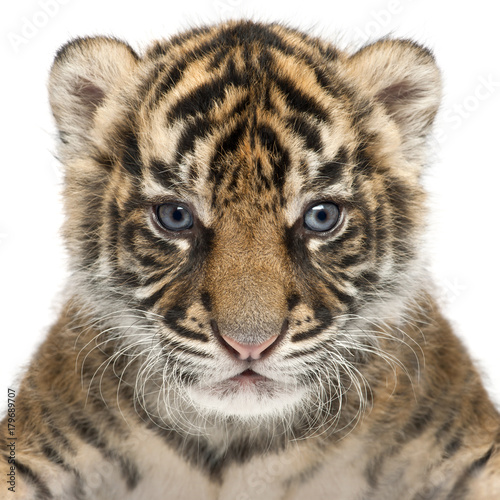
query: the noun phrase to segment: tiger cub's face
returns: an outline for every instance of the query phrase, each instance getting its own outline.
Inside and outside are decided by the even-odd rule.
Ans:
[[[376,357],[380,322],[395,323],[420,288],[419,241],[423,212],[419,175],[424,159],[425,138],[439,104],[439,75],[430,53],[411,42],[384,40],[350,56],[316,39],[278,25],[232,22],[196,30],[153,44],[141,58],[124,43],[108,38],[79,39],[65,46],[56,57],[50,80],[51,103],[61,138],[60,155],[66,167],[66,236],[74,273],[75,294],[108,333],[99,340],[114,342],[114,355],[131,358],[129,372],[139,402],[151,414],[166,415],[177,408],[188,415],[187,408],[224,416],[282,415],[288,411],[326,404],[340,406],[345,391],[355,388],[363,397],[359,366]]]

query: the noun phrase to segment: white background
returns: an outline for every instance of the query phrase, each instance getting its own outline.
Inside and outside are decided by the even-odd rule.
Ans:
[[[13,385],[56,316],[65,275],[65,259],[59,235],[61,220],[60,167],[54,156],[55,132],[47,100],[46,80],[55,51],[70,38],[84,35],[111,34],[129,41],[139,52],[152,38],[169,36],[180,30],[197,24],[248,16],[261,20],[280,20],[336,41],[340,46],[355,48],[384,35],[413,38],[433,49],[444,75],[445,93],[426,184],[431,192],[431,216],[428,248],[442,303],[457,332],[465,341],[486,378],[486,384],[496,402],[500,404],[500,323],[498,318],[500,273],[498,263],[500,252],[498,195],[500,176],[499,144],[500,86],[498,12],[491,0],[477,0],[473,2],[439,2],[435,0],[322,1],[218,0],[173,2],[145,0],[138,2],[91,0],[10,0],[3,3],[1,18],[1,76],[0,80],[2,143],[0,171],[0,409],[5,403],[7,388]]]

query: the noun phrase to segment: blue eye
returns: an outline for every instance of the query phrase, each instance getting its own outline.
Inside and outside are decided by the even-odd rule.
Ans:
[[[330,230],[336,226],[340,219],[340,210],[338,206],[333,203],[328,202],[324,202],[309,208],[304,215],[304,224],[307,229],[317,232],[325,232]]]
[[[158,220],[163,227],[171,231],[180,231],[188,229],[193,226],[193,217],[187,208],[177,203],[167,203],[158,206],[156,210]]]

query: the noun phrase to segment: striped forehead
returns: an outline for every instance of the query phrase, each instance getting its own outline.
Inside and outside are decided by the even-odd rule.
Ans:
[[[149,166],[143,185],[144,194],[149,197],[163,196],[192,199],[205,205],[207,215],[217,202],[228,204],[243,197],[258,205],[261,198],[267,204],[270,197],[281,206],[294,207],[287,219],[293,219],[307,199],[301,194],[307,190],[309,198],[316,193],[346,196],[340,173],[350,161],[347,149],[341,144],[353,142],[352,133],[339,100],[327,95],[321,85],[317,73],[303,48],[295,52],[274,32],[274,42],[266,45],[253,32],[254,42],[237,42],[215,45],[210,34],[202,34],[207,39],[205,50],[190,48],[189,40],[185,40],[182,57],[175,58],[176,43],[164,50],[167,63],[154,63],[163,70],[157,71],[141,115],[141,152]]]
[[[187,202],[196,207],[200,218],[205,225],[211,225],[214,215],[231,207],[241,207],[245,205],[255,211],[282,212],[288,225],[292,225],[308,203],[316,199],[344,200],[351,197],[350,180],[351,164],[347,150],[337,138],[337,148],[331,138],[327,142],[327,159],[319,152],[303,148],[304,144],[285,129],[276,127],[268,123],[256,125],[254,121],[237,120],[232,124],[224,127],[198,141],[193,151],[180,162],[168,161],[168,153],[151,157],[144,172],[142,187],[144,196],[148,199],[174,199]],[[179,135],[178,131],[171,130],[172,135]]]

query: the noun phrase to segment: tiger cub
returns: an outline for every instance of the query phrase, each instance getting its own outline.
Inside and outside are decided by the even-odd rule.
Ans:
[[[426,217],[425,196],[419,179],[426,162],[426,143],[440,100],[440,76],[431,52],[410,41],[383,39],[350,55],[312,36],[275,24],[235,21],[189,31],[151,45],[142,56],[116,38],[78,38],[59,50],[50,75],[50,101],[59,133],[59,156],[65,167],[65,237],[71,268],[66,304],[24,377],[15,400],[15,442],[7,433],[3,443],[14,443],[15,457],[3,446],[1,498],[23,499],[196,500],[485,500],[500,499],[500,418],[465,350],[437,309],[421,249]]]

